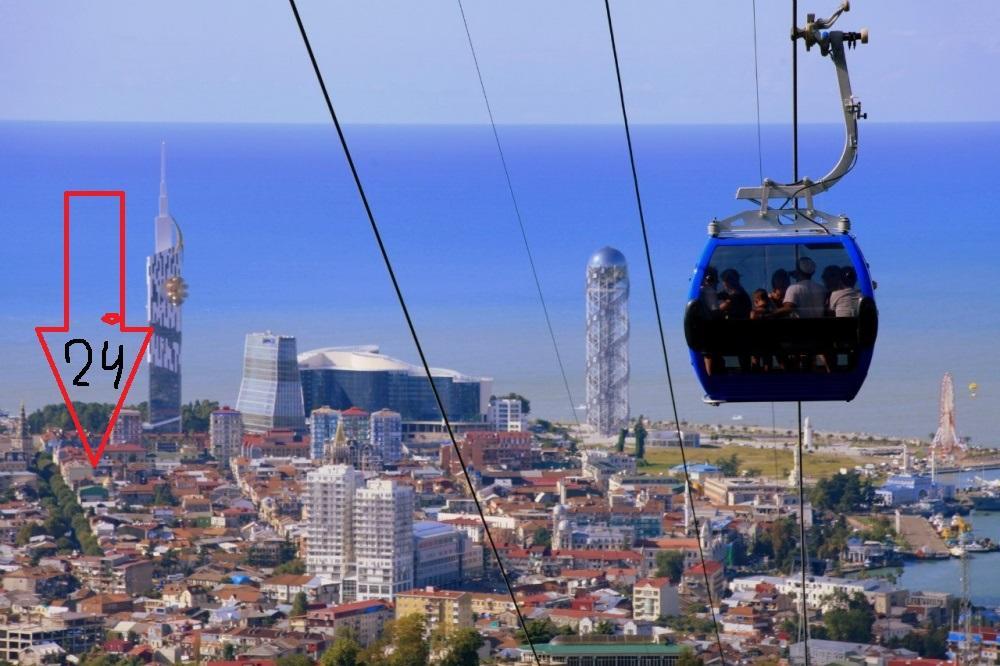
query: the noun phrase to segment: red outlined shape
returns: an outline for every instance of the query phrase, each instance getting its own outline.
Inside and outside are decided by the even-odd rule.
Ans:
[[[149,326],[134,327],[126,326],[126,219],[124,191],[83,190],[79,191],[65,191],[63,197],[63,322],[61,326],[37,326],[35,331],[45,356],[84,448],[93,467],[97,468],[114,426],[118,418],[139,367],[153,334],[153,328]],[[119,226],[118,230],[119,252],[119,312],[109,312],[101,316],[101,321],[110,326],[117,324],[120,332],[128,334],[144,334],[138,354],[131,367],[108,424],[95,451],[90,445],[86,431],[82,427],[77,413],[56,365],[44,335],[48,333],[70,333],[70,271],[71,263],[70,240],[70,202],[73,197],[117,197],[119,202]]]

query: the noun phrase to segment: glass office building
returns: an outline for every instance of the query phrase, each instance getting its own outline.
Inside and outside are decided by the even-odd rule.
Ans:
[[[246,338],[242,381],[236,409],[242,413],[245,431],[261,433],[273,429],[284,429],[305,430],[305,414],[301,381],[296,358],[296,342],[294,337],[275,335],[268,332],[247,334]]]
[[[371,412],[388,409],[398,412],[404,421],[435,421],[441,419],[441,414],[423,368],[380,354],[376,346],[347,348],[326,348],[303,353],[298,357],[302,381],[304,402],[307,411],[325,405],[337,409],[359,408]],[[449,419],[456,421],[480,421],[486,412],[493,381],[488,378],[466,376],[451,370],[432,368],[433,378],[448,412]]]

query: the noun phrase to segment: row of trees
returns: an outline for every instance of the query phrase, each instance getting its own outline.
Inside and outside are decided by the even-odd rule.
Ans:
[[[39,454],[34,469],[38,476],[38,493],[41,504],[47,514],[46,518],[41,524],[35,523],[25,524],[15,537],[19,545],[25,545],[32,536],[44,534],[52,537],[60,551],[80,550],[86,555],[104,555],[91,529],[89,523],[72,490],[67,486],[59,473],[58,468],[47,454]]]
[[[366,648],[361,647],[352,631],[341,631],[319,661],[320,666],[428,666],[431,654],[440,655],[433,663],[442,666],[476,666],[480,663],[478,651],[483,646],[483,637],[474,629],[456,629],[447,634],[435,632],[428,641],[426,637],[426,626],[424,618],[418,615],[408,615],[388,624],[381,640]],[[278,666],[305,666],[305,664],[282,664]]]
[[[47,428],[57,428],[67,430],[76,428],[64,403],[47,405],[29,414],[27,418],[30,433],[40,434]],[[115,406],[111,403],[85,402],[74,402],[73,404],[81,425],[85,430],[93,432],[103,432],[110,420]],[[196,400],[182,406],[182,423],[186,433],[207,432],[209,428],[210,414],[219,407],[219,402],[208,400]],[[148,420],[148,404],[144,401],[126,408],[138,410],[142,415],[143,420]]]
[[[645,456],[645,445],[648,434],[643,424],[644,418],[640,415],[633,429],[633,434],[635,442],[634,453],[634,457],[638,460],[643,460]],[[616,444],[616,451],[620,453],[624,453],[626,440],[628,434],[628,428],[623,428],[620,432]]]

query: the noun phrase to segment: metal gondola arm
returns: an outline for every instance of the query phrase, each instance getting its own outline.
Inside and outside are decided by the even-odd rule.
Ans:
[[[762,211],[767,211],[769,198],[806,199],[808,209],[813,209],[812,197],[829,189],[849,171],[856,158],[858,142],[858,119],[868,117],[861,110],[861,103],[852,93],[846,58],[846,49],[855,47],[857,43],[868,44],[868,31],[850,32],[829,30],[843,12],[849,11],[849,2],[844,2],[838,10],[827,19],[816,19],[814,14],[808,14],[806,25],[793,31],[792,39],[802,39],[808,50],[817,45],[823,57],[829,55],[836,69],[845,127],[845,144],[839,160],[827,174],[817,181],[804,178],[796,183],[780,184],[767,180],[760,186],[738,188],[736,198],[760,201]]]

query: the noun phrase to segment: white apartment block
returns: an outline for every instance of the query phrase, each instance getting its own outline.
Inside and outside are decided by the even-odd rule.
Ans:
[[[353,523],[357,589],[357,600],[380,599],[392,599],[395,594],[413,588],[413,521],[414,493],[412,487],[399,485],[389,480],[374,480],[356,491],[355,497]]]
[[[228,466],[230,459],[238,455],[241,449],[243,433],[242,413],[226,406],[212,412],[210,416],[210,446],[212,454],[222,467]]]
[[[633,587],[633,619],[655,621],[662,617],[675,616],[680,614],[678,586],[670,584],[669,577],[639,579]]]
[[[893,605],[904,604],[908,596],[908,592],[883,581],[868,579],[859,580],[835,577],[819,576],[808,576],[806,580],[806,603],[809,608],[826,611],[832,609],[834,596],[838,593],[843,593],[850,597],[859,591],[873,605],[877,613],[887,614]],[[734,579],[730,584],[730,588],[734,593],[755,591],[758,585],[762,583],[773,585],[779,593],[799,598],[802,582],[800,576],[781,577],[757,575]]]
[[[306,520],[306,567],[309,574],[327,577],[339,584],[340,602],[374,599],[392,599],[395,594],[413,587],[413,518],[414,496],[412,488],[398,485],[393,481],[376,479],[365,482],[363,473],[348,465],[325,465],[308,474],[305,500]]]
[[[526,415],[522,413],[522,404],[519,399],[503,398],[495,398],[490,401],[488,412],[488,420],[496,432],[521,432],[527,430],[527,424]]]
[[[364,484],[363,474],[348,465],[326,465],[307,474],[306,493],[304,500],[306,519],[306,569],[309,574],[328,576],[340,582],[352,572],[351,567],[354,561],[353,538],[353,514],[355,494],[358,487]]]

